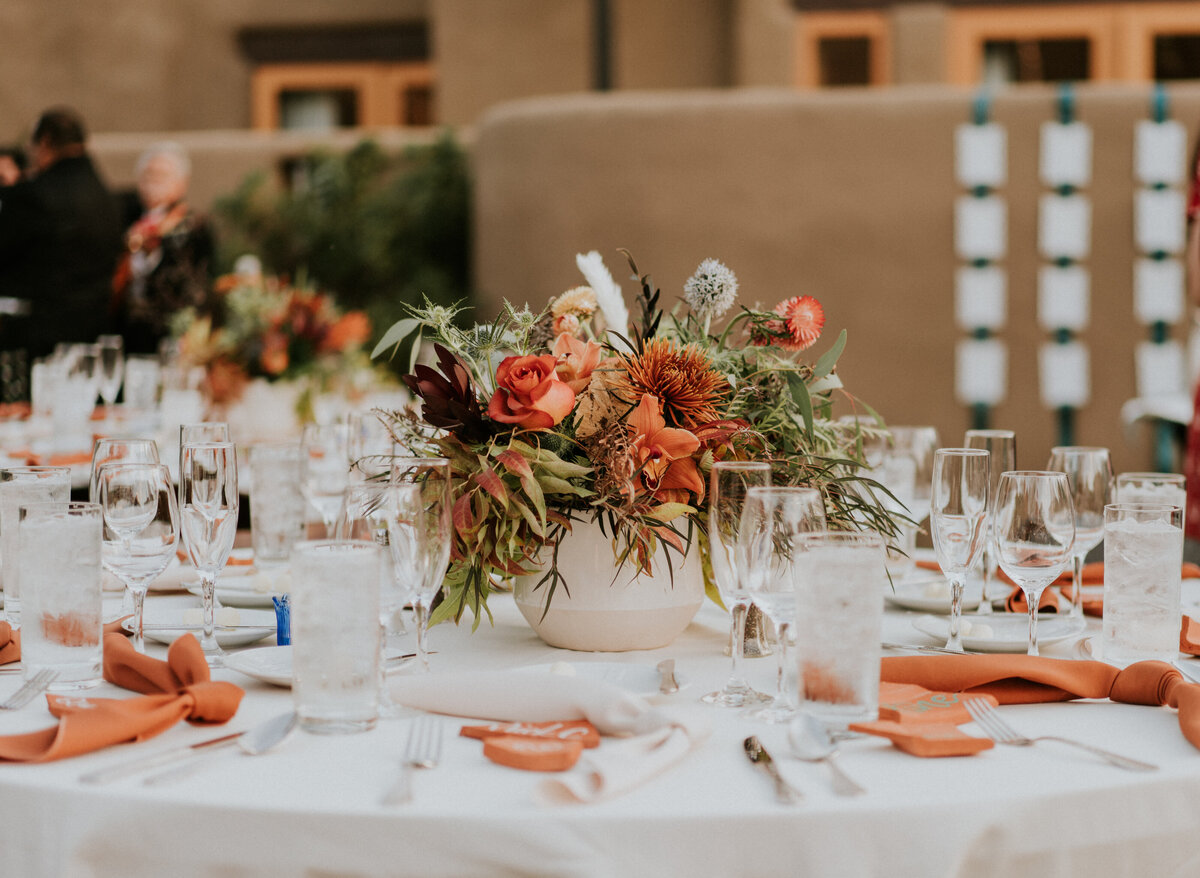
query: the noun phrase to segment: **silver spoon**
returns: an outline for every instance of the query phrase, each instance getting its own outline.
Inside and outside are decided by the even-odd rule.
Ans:
[[[854,796],[866,793],[865,789],[842,771],[835,759],[838,753],[837,747],[828,728],[816,718],[802,714],[790,724],[788,736],[793,756],[804,761],[828,763],[831,773],[831,785],[834,792],[841,796]]]
[[[272,750],[288,738],[296,726],[298,720],[294,712],[280,715],[264,722],[237,738],[236,742],[238,746],[246,755],[255,756],[262,755]],[[144,785],[159,785],[173,782],[189,776],[207,762],[202,756],[197,756],[181,766],[144,778]]]

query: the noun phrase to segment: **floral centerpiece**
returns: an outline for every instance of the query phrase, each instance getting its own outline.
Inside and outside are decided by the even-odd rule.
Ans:
[[[626,254],[639,287],[637,319],[631,325],[620,291],[596,252],[576,259],[589,284],[563,292],[541,313],[506,305],[496,321],[461,329],[456,309],[425,305],[391,328],[375,350],[377,355],[414,334],[434,342],[436,365],[416,365],[404,380],[422,407],[392,415],[393,430],[410,446],[451,460],[454,488],[452,561],[434,621],[460,617],[470,607],[477,623],[497,582],[538,571],[546,608],[566,582],[557,564],[557,549],[564,535],[583,522],[596,523],[612,542],[614,569],[629,565],[649,573],[655,565],[675,563],[691,550],[706,551],[706,477],[715,460],[752,458],[771,461],[776,483],[810,485],[823,490],[830,527],[895,532],[891,517],[876,497],[879,486],[862,476],[862,427],[830,418],[834,395],[847,396],[834,368],[845,344],[845,332],[813,363],[801,355],[820,339],[825,320],[821,304],[809,295],[786,299],[770,310],[742,307],[727,320],[739,287],[733,272],[716,260],[706,259],[683,287],[683,302],[664,312],[660,294]],[[871,424],[878,420],[868,408],[860,407]]]
[[[301,284],[294,285],[282,279],[252,273],[225,275],[214,284],[216,321],[212,314],[200,315],[190,308],[179,314],[172,327],[179,342],[180,355],[186,363],[205,367],[208,394],[215,404],[225,404],[237,399],[251,380],[259,377],[270,381],[310,378],[323,384],[342,374],[370,366],[363,346],[371,334],[370,322],[362,311],[340,312],[331,296]]]

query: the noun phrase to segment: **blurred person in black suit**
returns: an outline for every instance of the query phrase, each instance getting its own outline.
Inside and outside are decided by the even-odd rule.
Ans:
[[[114,200],[100,179],[85,149],[86,137],[82,120],[71,109],[55,108],[42,113],[31,136],[29,178],[0,189],[0,294],[30,300],[31,314],[24,322],[25,346],[31,359],[51,352],[57,342],[90,342],[110,328],[109,308],[113,275],[121,245],[121,225]]]

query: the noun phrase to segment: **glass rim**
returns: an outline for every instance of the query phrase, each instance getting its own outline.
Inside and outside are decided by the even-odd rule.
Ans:
[[[212,450],[220,448],[235,448],[237,444],[232,441],[206,441],[202,442],[190,442],[184,443],[180,446],[181,452],[186,449],[195,449]]]
[[[1103,452],[1111,454],[1109,447],[1095,446],[1056,446],[1051,448],[1051,454],[1060,453],[1086,453]]]
[[[69,475],[70,471],[70,466],[48,465],[20,465],[0,468],[0,478],[6,473],[37,473],[58,474],[65,473]]]
[[[1182,473],[1173,473],[1150,472],[1127,472],[1118,474],[1114,477],[1118,482],[1123,479],[1154,479],[1176,481],[1186,481],[1186,475]]]
[[[1110,510],[1128,512],[1147,512],[1176,511],[1182,512],[1184,507],[1178,504],[1164,503],[1122,502],[1105,504],[1104,509],[1106,513]]]
[[[842,544],[850,546],[855,545],[866,547],[882,549],[886,547],[886,542],[880,534],[874,532],[817,530],[797,533],[792,538],[795,542],[834,545]]]
[[[21,512],[32,511],[41,512],[56,511],[68,514],[93,511],[98,514],[102,514],[102,506],[98,503],[87,501],[70,501],[62,502],[40,500],[31,502],[18,504],[18,508]]]
[[[181,433],[185,428],[202,427],[211,427],[222,426],[228,428],[228,422],[222,421],[197,421],[199,422],[182,423],[179,425]]]
[[[1048,479],[1067,478],[1067,474],[1061,471],[1051,470],[1009,470],[1001,473],[999,477],[1003,478],[1009,476],[1023,478],[1033,478]]]
[[[98,476],[104,469],[112,469],[118,467],[138,467],[153,468],[169,472],[168,466],[160,461],[130,461],[119,459],[103,462],[94,469]]]
[[[935,455],[950,456],[967,457],[990,456],[990,452],[986,449],[981,449],[966,447],[947,447],[935,449]]]
[[[964,437],[1001,438],[1011,438],[1015,439],[1016,436],[1015,431],[1004,429],[970,429],[964,432]]]

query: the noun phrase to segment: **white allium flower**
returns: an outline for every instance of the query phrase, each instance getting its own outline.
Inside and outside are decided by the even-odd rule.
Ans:
[[[709,258],[702,261],[694,274],[684,285],[684,299],[699,316],[711,318],[719,318],[736,302],[738,285],[736,277],[730,269],[718,260]]]

